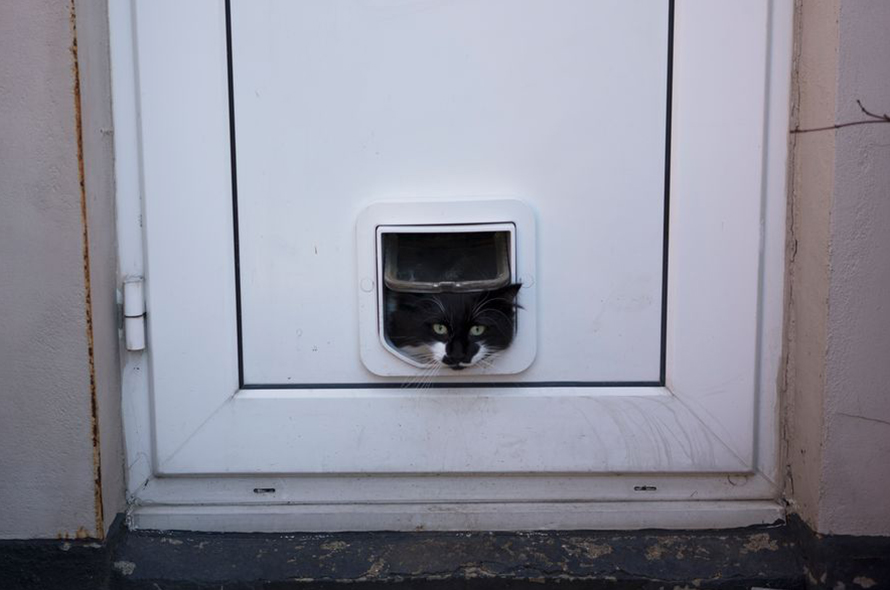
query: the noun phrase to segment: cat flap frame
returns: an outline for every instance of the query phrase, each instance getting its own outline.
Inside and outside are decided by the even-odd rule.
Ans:
[[[517,329],[512,343],[490,367],[470,367],[460,372],[442,371],[436,376],[445,379],[459,377],[463,380],[488,375],[517,374],[530,366],[536,354],[535,287],[535,228],[534,217],[529,207],[521,201],[510,199],[469,199],[440,202],[377,203],[367,208],[360,214],[356,224],[356,254],[358,265],[358,307],[361,359],[367,369],[380,376],[420,376],[424,370],[420,364],[401,353],[386,340],[383,327],[384,258],[382,236],[387,233],[464,233],[484,231],[506,232],[510,234],[509,255],[510,281],[523,283],[523,287],[518,297],[522,307],[517,312]]]
[[[408,293],[477,292],[505,287],[516,280],[515,263],[515,224],[499,224],[392,226],[377,226],[377,259],[378,331],[381,343],[388,351],[410,365],[429,372],[430,367],[403,352],[391,342],[386,326],[387,291]],[[445,236],[459,237],[464,242],[458,247],[455,241],[450,244],[451,256],[446,252],[438,258],[429,241],[415,253],[411,270],[403,274],[399,256],[400,242],[403,246],[407,240],[398,240],[399,236],[423,236],[436,239]],[[472,374],[502,374],[497,358],[492,365],[468,367]],[[463,257],[489,258],[473,268],[478,274],[472,275]],[[487,248],[483,241],[484,234],[491,234],[492,239]],[[458,259],[455,259],[454,250],[463,250]],[[474,234],[480,238],[474,241],[466,238]],[[482,271],[486,261],[491,268]],[[443,371],[446,376],[453,375],[452,371]]]

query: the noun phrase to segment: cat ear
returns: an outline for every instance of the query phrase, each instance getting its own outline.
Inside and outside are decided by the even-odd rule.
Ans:
[[[523,307],[516,302],[517,295],[522,286],[521,283],[515,283],[490,291],[487,300],[491,302],[490,305],[497,307],[503,307],[511,310]]]
[[[505,299],[511,302],[514,302],[517,295],[522,286],[522,283],[514,283],[492,291],[491,293],[494,298],[500,298]]]

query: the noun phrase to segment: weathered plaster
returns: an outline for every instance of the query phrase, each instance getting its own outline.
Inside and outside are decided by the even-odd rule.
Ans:
[[[820,533],[890,535],[890,370],[890,124],[873,124],[842,129],[836,132],[834,194],[831,205],[830,226],[831,283],[829,292],[822,491],[822,507],[819,523]],[[890,111],[890,3],[885,0],[843,0],[840,10],[836,121],[852,121],[864,119],[855,101],[860,100],[867,109],[884,114]]]
[[[94,516],[95,520],[94,535],[101,536],[105,530],[103,513],[100,438],[98,423],[98,403],[96,391],[96,383],[93,326],[92,294],[89,238],[84,156],[82,103],[80,77],[78,47],[74,1],[70,2],[70,21],[72,32],[73,81],[74,85],[73,91],[75,107],[75,134],[77,150],[78,175],[81,211],[82,243],[82,259],[84,278],[84,308],[87,335],[90,406],[90,427],[93,456],[92,468],[93,472]]]
[[[890,506],[886,491],[890,486],[890,292],[890,124],[869,124],[792,135],[793,181],[791,196],[791,228],[785,436],[788,466],[788,495],[793,508],[820,533],[890,536]],[[810,129],[867,119],[856,104],[858,99],[873,112],[890,112],[890,77],[886,76],[890,55],[890,4],[882,0],[801,0],[798,4],[796,80],[796,127]]]
[[[121,414],[120,362],[118,353],[117,302],[116,298],[117,262],[115,227],[113,160],[113,138],[111,102],[107,0],[74,0],[76,11],[76,25],[81,103],[81,132],[83,151],[86,220],[89,231],[88,242],[90,289],[92,308],[92,341],[94,380],[95,425],[98,436],[97,447],[101,479],[102,519],[106,528],[117,514],[124,510],[124,465]]]
[[[834,132],[828,131],[791,136],[792,179],[789,209],[789,258],[786,367],[784,436],[788,465],[786,491],[796,511],[812,526],[816,522],[819,504],[822,457],[822,427],[827,329],[827,309],[829,282],[829,215],[834,173]],[[837,56],[837,18],[840,0],[799,0],[796,8],[795,71],[793,86],[792,126],[806,129],[834,121]]]
[[[68,3],[51,0],[0,3],[0,55],[4,55],[0,78],[0,266],[0,416],[0,511],[0,538],[76,537],[97,535],[91,421],[89,354],[84,273],[83,230],[77,140],[71,22]]]

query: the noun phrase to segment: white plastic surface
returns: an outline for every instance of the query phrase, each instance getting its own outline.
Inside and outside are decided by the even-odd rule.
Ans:
[[[528,204],[537,219],[538,356],[528,370],[503,381],[658,382],[661,366],[662,284],[667,66],[668,2],[612,0],[359,1],[233,0],[232,7],[234,94],[237,145],[244,378],[247,384],[385,383],[361,364],[355,292],[354,226],[362,209],[376,202],[436,202],[473,199],[516,198]]]
[[[126,279],[123,284],[124,292],[124,316],[132,318],[142,316],[145,312],[144,289],[144,280],[141,277],[133,279]]]
[[[126,345],[126,349],[130,351],[140,351],[145,349],[146,340],[145,337],[145,319],[143,315],[136,317],[124,317],[124,328]]]
[[[203,0],[183,5],[167,0],[136,4],[151,334],[152,403],[147,417],[155,445],[139,450],[152,458],[154,474],[328,474],[333,476],[357,472],[395,484],[391,474],[713,474],[718,478],[755,469],[757,456],[775,452],[775,438],[755,435],[754,415],[776,401],[768,376],[757,382],[758,368],[765,359],[775,367],[773,356],[759,347],[758,328],[767,334],[781,328],[781,291],[764,293],[757,284],[767,266],[774,278],[777,260],[761,258],[761,228],[769,228],[768,244],[782,244],[773,204],[784,202],[780,183],[763,181],[764,165],[776,170],[783,162],[781,149],[765,153],[770,4],[736,0],[717,3],[678,1],[673,162],[675,172],[671,204],[668,388],[500,388],[420,391],[399,388],[238,391],[224,37],[220,3]],[[307,266],[282,266],[287,288],[268,291],[282,300],[276,305],[315,312],[317,301],[300,298],[328,292],[310,279],[343,272],[354,278],[353,216],[343,215],[334,231],[324,223],[331,187],[315,182],[306,200],[283,198],[266,212],[268,224],[249,234],[278,242],[295,260],[311,260],[312,239],[333,256]],[[542,252],[594,252],[583,244],[598,238],[600,226],[630,227],[615,219],[577,213],[585,206],[583,198],[572,202],[571,215],[544,202],[534,204],[539,223],[539,356],[551,358],[545,333],[569,324],[579,297],[548,300],[543,295],[553,267]],[[333,152],[340,143],[307,146],[308,161],[281,157],[276,165],[292,167],[288,177],[303,182],[313,156]],[[311,297],[327,301],[336,316],[328,325],[358,325],[353,306],[338,306],[340,295]],[[585,372],[602,360],[587,342],[574,343],[583,354],[569,365]],[[588,177],[566,163],[554,186],[566,186]],[[431,199],[466,193],[467,187],[448,187],[444,171]],[[290,376],[298,380],[326,369],[309,358]],[[610,259],[647,250],[644,241],[608,251]],[[266,193],[242,191],[241,199],[262,209]],[[294,106],[267,107],[278,114],[282,130],[298,128],[284,124]],[[401,196],[379,186],[356,200]],[[596,253],[574,259],[575,265],[595,265]],[[293,251],[288,232],[309,240]],[[329,177],[341,183],[355,168],[348,167]],[[618,140],[635,133],[635,127],[613,130]],[[253,260],[275,266],[289,259],[272,257]],[[474,171],[484,161],[474,159],[458,169]],[[647,213],[642,207],[624,211],[629,219]],[[381,9],[416,3],[361,4]],[[551,225],[551,219],[569,219],[574,226]],[[606,52],[615,67],[622,52]],[[689,494],[696,492],[695,479],[690,476]],[[294,280],[292,270],[310,268]],[[350,298],[364,283],[349,286]],[[198,303],[191,294],[210,293]],[[650,148],[635,135],[638,149]],[[578,154],[563,152],[572,163]],[[647,171],[625,170],[627,176]]]
[[[124,328],[126,349],[130,351],[141,351],[145,349],[146,340],[145,335],[145,315],[144,280],[140,277],[125,280],[123,285],[124,295],[123,309],[124,319]]]

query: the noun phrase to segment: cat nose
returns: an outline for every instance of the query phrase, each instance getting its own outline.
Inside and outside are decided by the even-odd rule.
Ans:
[[[457,359],[446,355],[443,357],[442,362],[454,370],[461,370],[465,368],[464,366],[461,366],[461,359]]]
[[[461,362],[466,353],[466,350],[462,343],[456,340],[454,340],[446,346],[443,362],[450,365]]]

